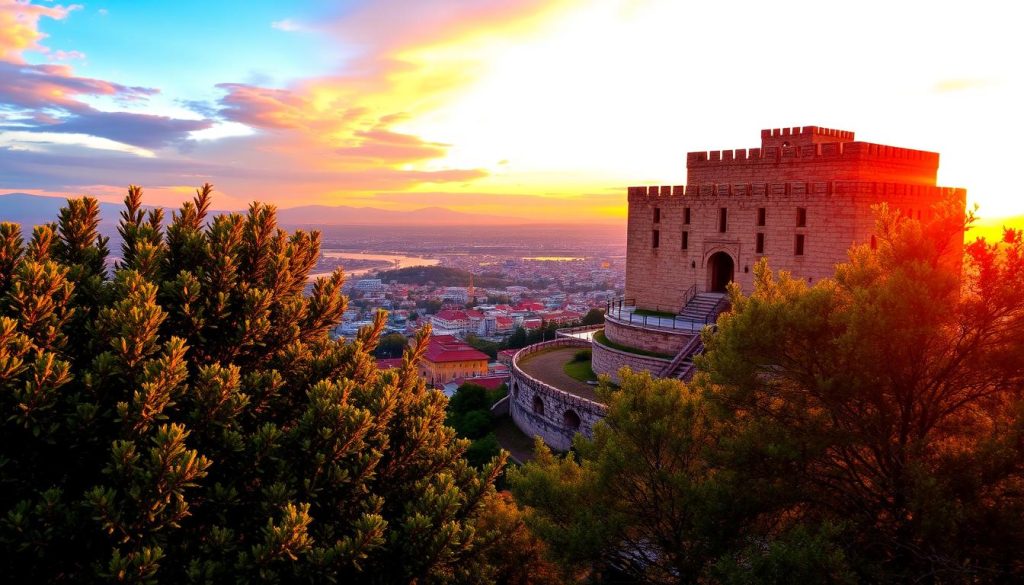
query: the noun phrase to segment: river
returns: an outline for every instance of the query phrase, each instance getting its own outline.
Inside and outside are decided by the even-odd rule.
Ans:
[[[338,259],[381,260],[381,265],[344,271],[347,278],[363,276],[370,272],[385,269],[393,269],[396,260],[399,268],[405,268],[419,266],[435,266],[439,264],[439,259],[387,253],[371,253],[340,250],[323,250],[322,254],[325,258]],[[309,279],[326,276],[330,276],[331,272],[310,273]]]

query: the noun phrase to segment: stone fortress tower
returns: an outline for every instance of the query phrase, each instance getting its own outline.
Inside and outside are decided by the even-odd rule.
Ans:
[[[604,333],[608,346],[595,341],[594,371],[613,375],[623,364],[659,375],[686,377],[691,369],[681,351],[700,351],[692,330],[711,322],[724,307],[726,285],[735,280],[746,293],[753,289],[753,265],[766,256],[773,270],[784,270],[811,283],[833,275],[835,265],[846,260],[849,248],[857,243],[875,245],[873,205],[885,202],[909,218],[929,219],[934,205],[950,196],[964,202],[965,190],[936,186],[939,157],[937,153],[855,141],[854,132],[811,126],[762,130],[759,148],[688,153],[686,186],[631,187],[628,191],[628,219],[626,299],[609,308]],[[650,355],[628,355],[628,347],[661,356],[660,360]],[[661,363],[670,356],[676,366]]]
[[[753,266],[764,257],[773,270],[784,270],[811,283],[832,276],[836,264],[846,261],[849,248],[857,244],[875,245],[873,205],[884,202],[907,217],[929,220],[936,204],[951,197],[963,207],[966,191],[936,185],[939,157],[937,153],[855,141],[854,132],[811,126],[762,130],[760,148],[688,153],[686,186],[644,186],[628,188],[628,230],[625,298],[609,304],[603,330],[594,334],[591,347],[593,372],[615,377],[622,366],[649,371],[655,376],[689,378],[693,372],[692,358],[703,349],[699,332],[727,307],[726,286],[734,281],[746,292],[753,290]],[[579,398],[523,374],[514,361],[510,411],[520,428],[529,434],[539,434],[552,445],[563,449],[575,431],[588,433],[590,424],[603,415],[602,405],[581,403]],[[561,424],[563,412],[571,410],[570,425]]]
[[[760,148],[688,153],[686,186],[629,187],[626,297],[635,298],[638,307],[679,311],[683,308],[685,291],[696,285],[697,292],[724,292],[726,283],[736,280],[746,292],[753,286],[752,265],[765,256],[774,270],[787,270],[812,282],[832,275],[835,264],[845,261],[848,249],[855,244],[870,243],[874,225],[872,206],[883,201],[910,217],[928,219],[933,205],[951,194],[963,199],[965,191],[935,186],[939,155],[935,153],[855,141],[853,132],[810,126],[762,130]]]

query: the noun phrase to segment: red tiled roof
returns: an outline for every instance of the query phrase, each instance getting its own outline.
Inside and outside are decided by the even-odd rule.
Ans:
[[[447,309],[439,312],[435,315],[435,317],[442,320],[453,321],[466,320],[467,316],[464,311]]]
[[[384,370],[393,369],[401,367],[403,360],[402,358],[387,358],[383,359],[380,358],[376,359],[377,368],[380,370]]]
[[[485,362],[489,360],[489,356],[456,339],[452,336],[433,336],[424,355],[424,359],[434,363],[464,361],[476,361],[481,360]]]
[[[438,344],[455,345],[465,343],[452,335],[432,335],[429,340],[431,344],[438,343]]]

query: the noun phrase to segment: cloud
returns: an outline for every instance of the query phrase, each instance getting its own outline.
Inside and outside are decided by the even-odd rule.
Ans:
[[[311,123],[318,118],[310,99],[298,92],[286,89],[274,89],[245,84],[226,83],[216,86],[226,91],[226,95],[219,101],[224,108],[219,112],[226,119],[264,129],[311,129]],[[336,114],[328,112],[328,116],[337,118]]]
[[[418,162],[443,157],[447,152],[448,145],[425,141],[416,136],[394,132],[381,128],[377,128],[369,131],[359,131],[355,135],[359,142],[353,146],[338,148],[335,152],[342,156],[356,160],[375,161],[391,164]]]
[[[358,97],[343,89],[335,89],[330,82],[320,81],[291,89],[266,88],[243,84],[224,84],[217,86],[226,91],[219,115],[227,120],[270,131],[288,133],[301,144],[306,156],[321,149],[322,155],[336,168],[358,168],[391,167],[440,159],[447,154],[449,145],[424,139],[418,136],[397,131],[392,127],[408,118],[402,111],[376,115],[370,106],[358,105]],[[481,170],[470,174],[461,171],[457,176],[468,178],[484,175]],[[450,172],[420,175],[426,177],[450,176]]]
[[[71,68],[65,65],[32,65],[0,61],[0,78],[8,81],[0,86],[0,104],[9,108],[13,106],[26,109],[56,108],[76,110],[84,106],[79,98],[83,96],[114,96],[129,100],[144,99],[159,92],[155,89],[127,86],[102,80],[74,76]]]
[[[209,181],[243,197],[245,201],[260,200],[297,204],[313,201],[337,203],[337,199],[324,194],[341,189],[347,192],[400,191],[428,183],[442,184],[461,183],[480,178],[486,173],[473,169],[455,169],[431,171],[405,170],[381,166],[348,169],[312,168],[290,154],[265,151],[266,139],[256,136],[236,138],[232,144],[199,142],[188,156],[161,156],[145,158],[114,150],[83,150],[77,146],[47,143],[36,145],[29,149],[0,146],[0,189],[21,189],[34,188],[52,191],[66,190],[76,185],[90,184],[197,185]],[[237,152],[247,153],[242,161],[229,155]],[[300,201],[291,200],[299,195]]]
[[[80,5],[47,6],[16,0],[0,0],[0,80],[0,111],[5,115],[2,130],[37,134],[42,142],[56,135],[79,135],[101,140],[73,139],[55,139],[63,143],[75,143],[83,147],[109,147],[102,139],[145,149],[182,145],[192,132],[209,128],[214,124],[209,120],[187,120],[143,113],[116,111],[102,111],[86,102],[89,98],[106,97],[120,103],[142,103],[160,92],[152,88],[125,85],[105,80],[76,76],[70,66],[62,64],[28,64],[21,58],[25,50],[35,50],[46,54],[50,60],[64,61],[84,58],[84,53],[74,50],[53,51],[39,43],[45,36],[38,30],[40,18],[64,19]],[[125,148],[126,152],[147,152]]]
[[[48,53],[49,58],[54,61],[84,60],[87,56],[80,51],[74,50],[69,51],[57,50]]]
[[[503,27],[511,27],[541,18],[549,11],[554,10],[567,3],[563,0],[432,0],[412,2],[405,0],[375,0],[361,4],[356,10],[344,14],[325,27],[345,42],[367,48],[376,54],[394,54],[396,49],[429,45],[459,37],[466,34],[493,34]]]
[[[64,19],[71,11],[81,8],[81,5],[58,6],[44,6],[16,0],[0,0],[0,59],[21,62],[23,52],[27,50],[46,50],[38,43],[46,36],[38,30],[38,22],[42,17],[58,20]]]
[[[463,188],[489,175],[485,169],[443,163],[452,145],[408,129],[407,124],[475,75],[466,62],[454,63],[448,57],[432,64],[408,53],[429,44],[490,27],[512,26],[549,5],[541,0],[429,0],[413,3],[384,0],[360,6],[332,23],[326,16],[311,24],[287,18],[273,22],[271,27],[285,32],[336,31],[346,59],[331,74],[272,87],[269,79],[250,78],[248,83],[231,82],[215,85],[224,94],[216,101],[178,99],[174,101],[202,117],[197,120],[145,113],[146,104],[159,90],[78,76],[67,64],[33,65],[11,59],[0,60],[0,78],[14,81],[0,86],[0,130],[17,131],[20,143],[0,147],[0,188],[35,188],[62,190],[84,185],[188,185],[211,181],[238,198],[272,200],[281,204],[338,203],[341,198],[422,188]],[[93,101],[97,97],[136,103],[131,112],[100,112]],[[30,41],[19,41],[17,46],[38,45],[42,36],[35,33]],[[64,18],[70,8],[51,16]],[[140,159],[141,148],[153,156]],[[61,57],[75,58],[70,50]]]
[[[137,113],[100,111],[81,100],[88,96],[109,96],[124,101],[143,100],[157,93],[154,89],[128,86],[101,80],[74,76],[70,67],[59,65],[31,65],[0,61],[0,78],[11,81],[0,86],[0,107],[21,116],[18,126],[7,125],[4,129],[36,132],[86,134],[146,148],[157,148],[177,144],[188,138],[190,132],[209,128],[213,123],[208,120],[187,120]]]
[[[305,30],[304,26],[290,19],[286,18],[271,23],[271,27],[274,29],[286,32],[297,32]]]
[[[163,116],[123,112],[104,112],[89,108],[81,108],[74,114],[65,118],[23,128],[29,131],[81,134],[109,139],[121,143],[147,148],[160,148],[178,144],[189,137],[189,133],[209,128],[214,124],[208,120],[191,120],[177,119]]]

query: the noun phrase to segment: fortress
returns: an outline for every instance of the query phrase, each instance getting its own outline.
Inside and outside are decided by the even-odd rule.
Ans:
[[[935,205],[950,198],[964,206],[966,190],[936,186],[939,157],[937,153],[855,141],[854,132],[810,126],[761,130],[760,148],[688,153],[686,186],[644,186],[628,188],[628,230],[625,298],[609,304],[603,330],[594,333],[592,344],[592,369],[615,378],[623,365],[664,377],[690,378],[693,372],[692,358],[703,349],[699,332],[727,308],[726,285],[735,281],[745,293],[753,289],[753,265],[767,257],[772,270],[784,270],[811,283],[832,276],[836,264],[846,261],[849,248],[860,243],[875,246],[873,206],[884,202],[907,218],[930,220]],[[513,361],[510,413],[524,433],[539,434],[555,448],[566,448],[573,432],[589,433],[589,423],[601,417],[599,403],[582,413],[580,400],[567,400],[559,388],[544,388],[542,382],[520,370],[518,356]],[[573,413],[566,420],[576,429],[559,428],[561,402],[572,403]],[[557,413],[534,421],[537,413]]]
[[[787,270],[812,282],[832,275],[835,263],[843,262],[851,245],[871,242],[874,225],[873,205],[884,202],[909,217],[926,220],[932,213],[932,206],[947,196],[965,198],[965,191],[935,186],[939,154],[855,141],[853,132],[810,127],[762,130],[760,148],[688,153],[686,186],[631,187],[628,194],[627,297],[635,298],[639,307],[679,311],[686,302],[685,292],[695,285],[697,292],[724,292],[726,283],[735,280],[748,293],[753,283],[752,265],[765,256],[774,270]]]

